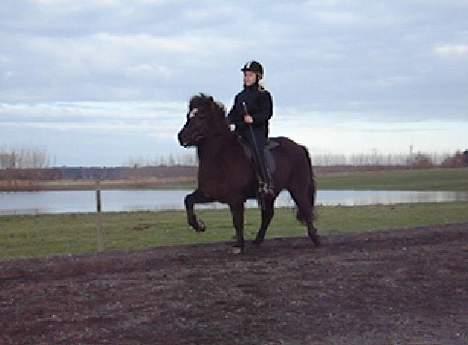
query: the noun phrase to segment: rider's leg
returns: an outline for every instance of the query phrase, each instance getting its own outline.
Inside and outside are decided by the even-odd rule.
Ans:
[[[263,208],[264,203],[263,196],[266,194],[274,194],[274,191],[270,188],[271,180],[267,171],[267,167],[265,161],[264,149],[266,142],[266,135],[263,130],[256,129],[252,131],[248,131],[244,132],[242,136],[248,144],[253,154],[254,158],[254,162],[257,178],[259,184],[257,194],[258,192],[258,200],[261,207]],[[253,132],[255,139],[251,137]],[[259,156],[257,160],[257,156]]]
[[[262,190],[263,193],[269,193],[274,194],[273,187],[273,183],[271,173],[266,163],[265,152],[265,146],[267,141],[267,137],[263,131],[255,131],[256,141],[259,148],[259,158],[260,162],[257,164],[262,165],[259,168],[261,172],[263,185]]]

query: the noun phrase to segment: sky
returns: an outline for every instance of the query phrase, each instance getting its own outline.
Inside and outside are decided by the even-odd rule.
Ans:
[[[242,76],[240,69],[245,62],[256,59],[265,67],[265,86],[273,94],[274,112],[270,127],[272,136],[288,136],[309,148],[312,154],[395,153],[407,153],[411,144],[414,151],[445,153],[468,148],[468,22],[468,0],[403,0],[381,1],[347,0],[284,1],[144,0],[127,1],[119,0],[3,0],[0,9],[0,148],[37,148],[47,151],[56,165],[88,166],[121,165],[136,157],[150,159],[169,154],[177,156],[190,152],[178,145],[175,135],[184,123],[188,100],[196,93],[206,92],[230,109],[235,94],[241,90]]]

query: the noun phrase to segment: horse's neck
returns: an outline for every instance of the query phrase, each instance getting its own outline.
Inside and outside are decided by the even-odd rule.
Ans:
[[[202,168],[206,167],[209,168],[219,168],[224,164],[233,158],[232,156],[234,156],[243,151],[237,148],[241,148],[240,144],[236,136],[231,133],[227,133],[226,135],[222,135],[206,139],[203,144],[198,147],[199,166]]]

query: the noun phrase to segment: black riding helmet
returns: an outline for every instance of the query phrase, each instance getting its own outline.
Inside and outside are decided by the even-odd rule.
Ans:
[[[253,60],[246,63],[241,70],[242,72],[249,71],[256,73],[259,77],[259,79],[262,79],[264,72],[262,65],[258,62]]]

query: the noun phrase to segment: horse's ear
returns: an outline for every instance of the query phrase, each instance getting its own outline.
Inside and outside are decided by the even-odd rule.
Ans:
[[[211,111],[215,111],[216,109],[215,103],[214,102],[211,96],[210,97],[210,102],[211,100],[210,105],[210,109]]]
[[[212,102],[214,102],[214,98],[211,96],[209,96],[209,100]]]

